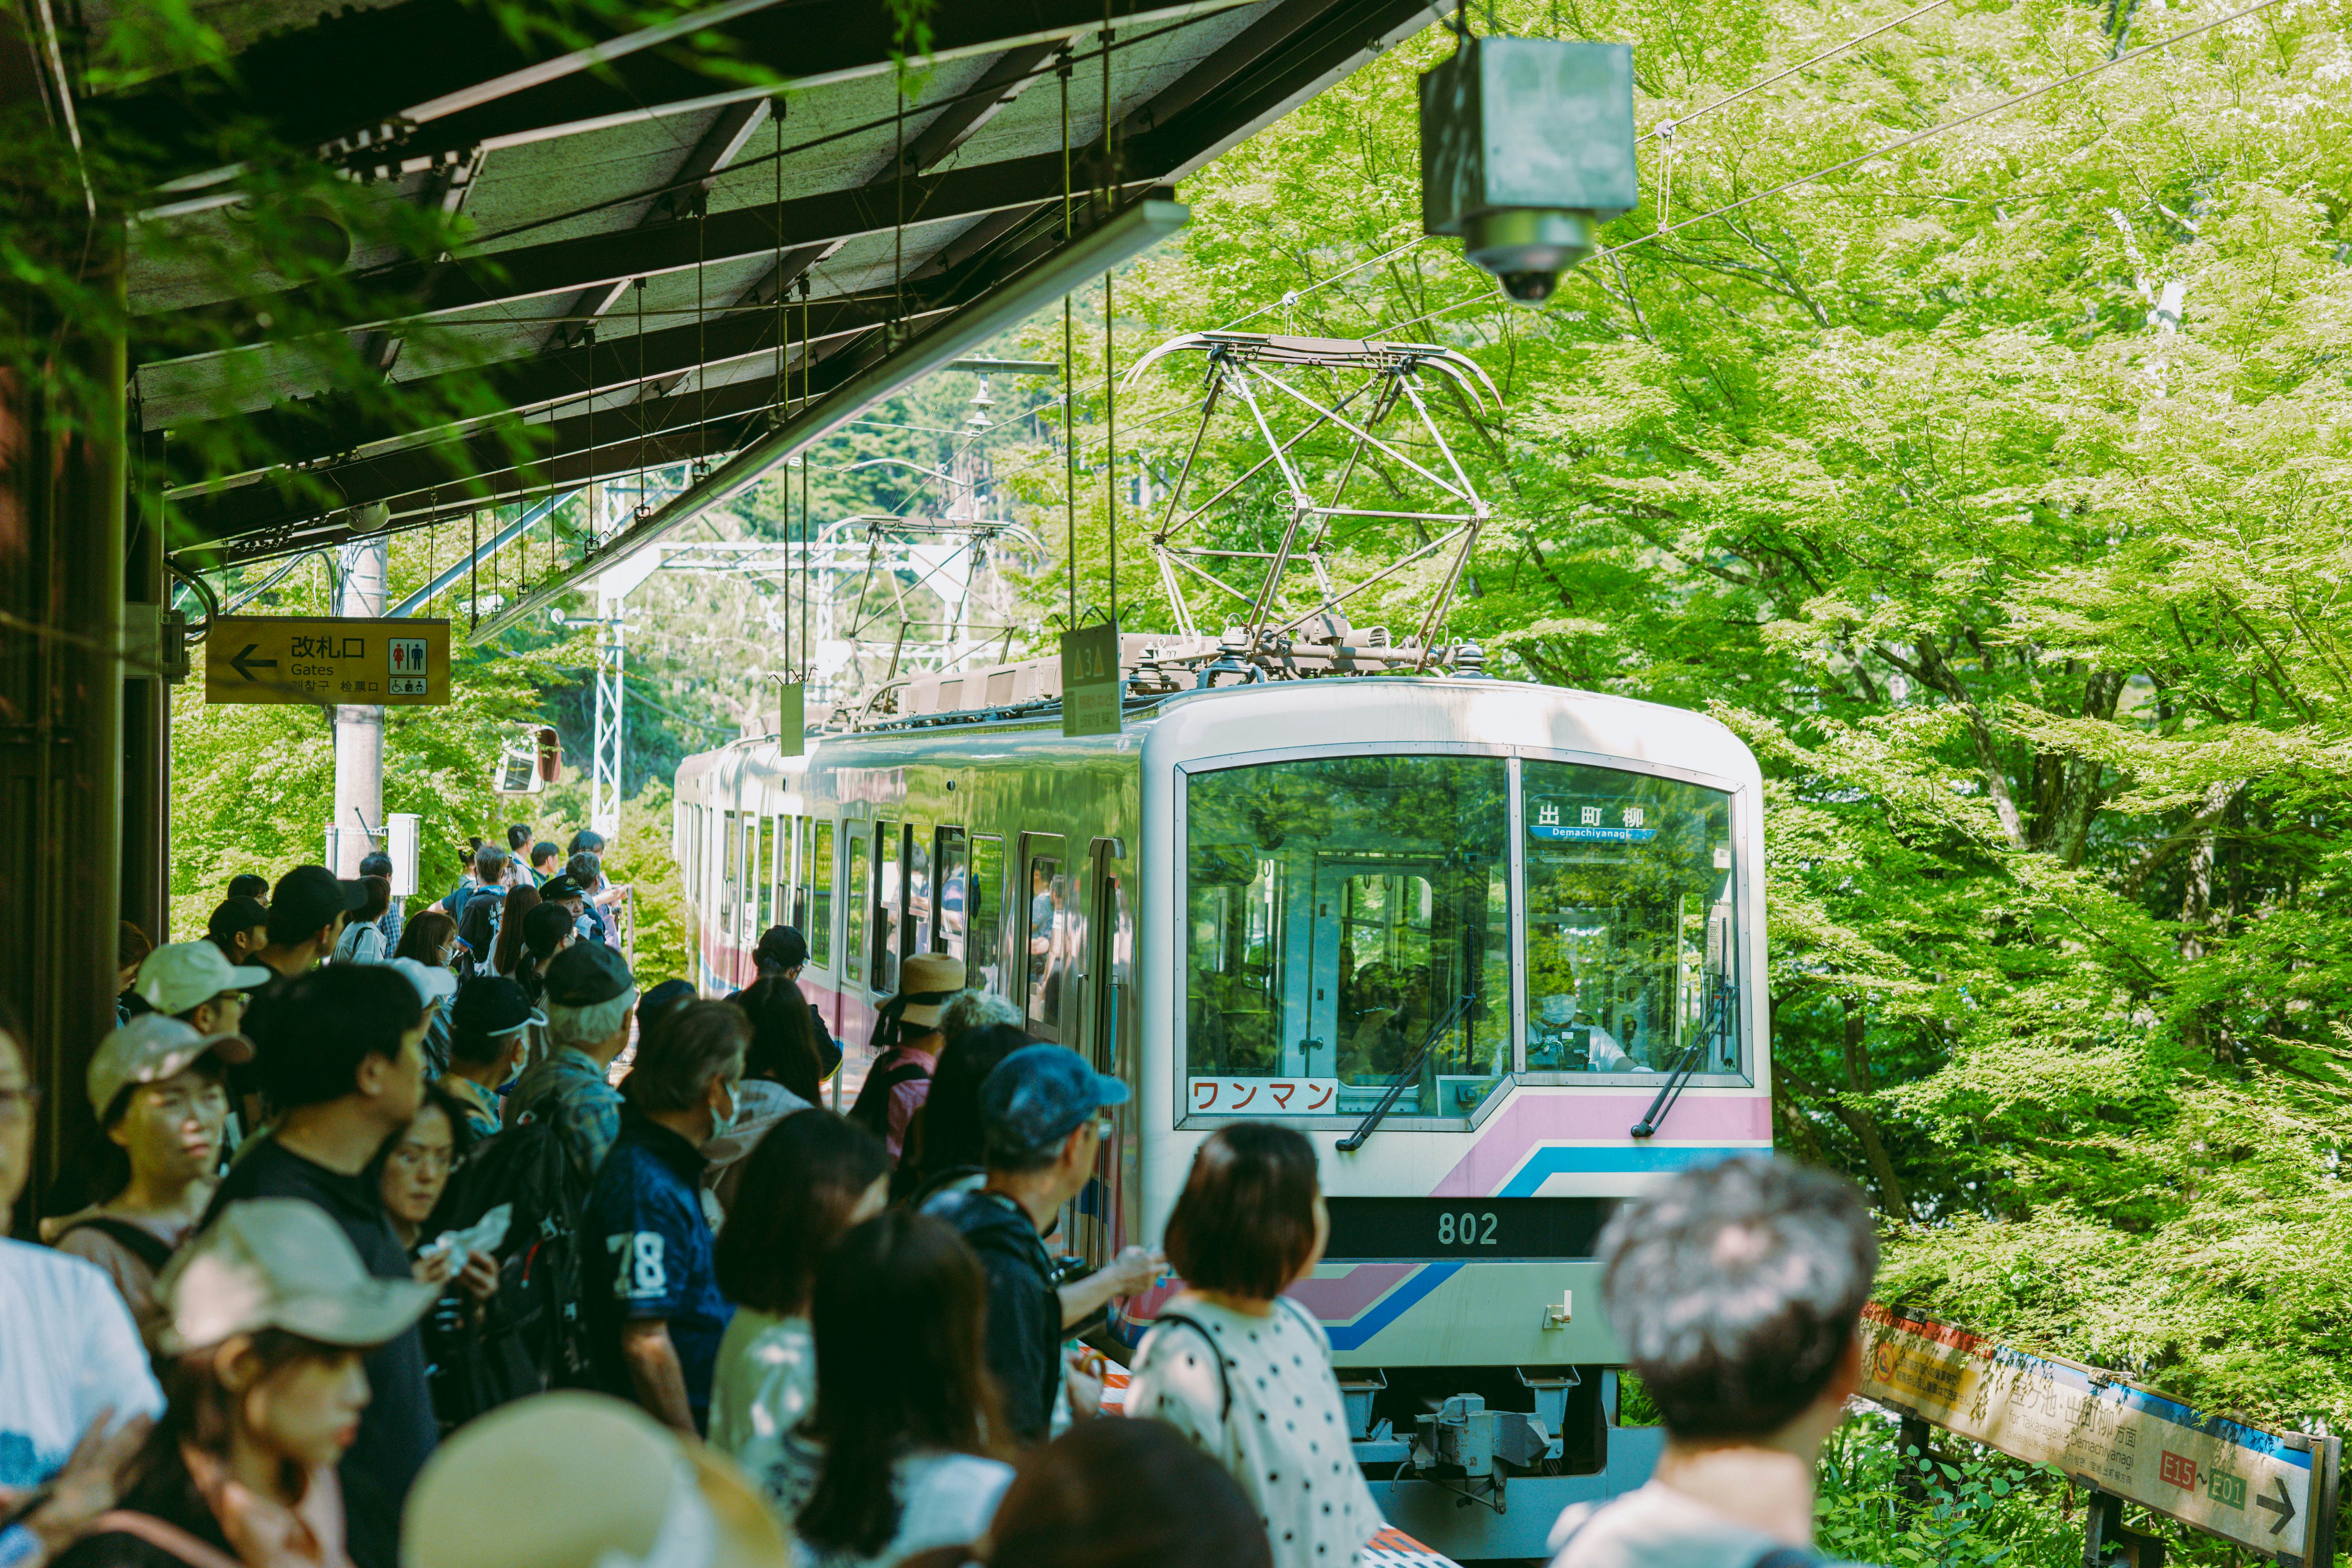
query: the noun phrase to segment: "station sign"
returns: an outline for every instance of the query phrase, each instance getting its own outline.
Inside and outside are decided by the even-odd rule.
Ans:
[[[2202,1410],[2095,1368],[2021,1352],[1933,1319],[1900,1314],[1873,1301],[1865,1306],[1862,1326],[1862,1396],[2022,1460],[2053,1468],[2077,1483],[2136,1503],[2292,1568],[2332,1559],[2337,1454],[2336,1439],[2263,1429]]]
[[[1074,737],[1119,733],[1122,727],[1121,682],[1118,627],[1113,621],[1063,633],[1060,638],[1063,735]]]
[[[278,703],[407,706],[445,704],[451,700],[449,622],[444,619],[220,616],[209,621],[205,641],[205,700],[207,703]]]

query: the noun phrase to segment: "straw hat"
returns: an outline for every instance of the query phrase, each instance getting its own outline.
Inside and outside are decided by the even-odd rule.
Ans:
[[[730,1462],[615,1398],[579,1392],[558,1392],[512,1403],[458,1429],[442,1444],[421,1473],[404,1505],[401,1568],[785,1568],[791,1559],[782,1532],[766,1506]]]

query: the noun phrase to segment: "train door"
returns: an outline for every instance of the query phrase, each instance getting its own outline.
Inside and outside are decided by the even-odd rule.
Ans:
[[[1037,1040],[1058,1043],[1064,1041],[1062,1024],[1071,964],[1071,941],[1077,921],[1070,903],[1071,881],[1066,871],[1062,835],[1024,833],[1020,837],[1019,895],[1022,899],[1020,990],[1015,999],[1023,1008],[1026,1031]]]
[[[1108,1112],[1115,1131],[1098,1151],[1095,1182],[1079,1199],[1078,1237],[1090,1262],[1107,1263],[1118,1247],[1140,1234],[1140,1130],[1138,1067],[1133,1037],[1134,932],[1122,844],[1117,839],[1097,839],[1088,856],[1082,921],[1076,932],[1076,971],[1083,995],[1083,1037],[1074,1042],[1097,1072],[1121,1079],[1130,1089],[1130,1100]]]

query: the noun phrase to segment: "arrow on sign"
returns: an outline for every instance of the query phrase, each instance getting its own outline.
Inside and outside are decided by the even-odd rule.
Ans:
[[[2275,1536],[2295,1517],[2296,1510],[2282,1477],[2273,1476],[2273,1484],[2277,1490],[2276,1500],[2267,1495],[2258,1494],[2256,1500],[2257,1507],[2274,1512],[2279,1516],[2269,1531]]]
[[[229,659],[229,665],[240,677],[248,681],[258,679],[252,671],[254,668],[275,669],[278,664],[278,659],[256,659],[251,657],[257,651],[257,643],[248,643],[243,650]]]

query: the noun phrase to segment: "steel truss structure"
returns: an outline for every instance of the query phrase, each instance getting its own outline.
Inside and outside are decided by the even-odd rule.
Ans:
[[[1380,648],[1379,637],[1352,632],[1342,605],[1421,561],[1439,563],[1415,633],[1387,660],[1422,669],[1431,664],[1450,602],[1491,509],[1476,491],[1427,405],[1425,375],[1444,374],[1468,398],[1490,397],[1499,409],[1500,395],[1476,363],[1444,345],[1203,331],[1175,338],[1142,356],[1124,378],[1130,387],[1150,365],[1175,353],[1197,352],[1206,355],[1208,391],[1198,426],[1150,546],[1183,637],[1202,637],[1190,594],[1213,589],[1212,607],[1238,601],[1240,616],[1218,616],[1207,624],[1229,627],[1223,641],[1255,657],[1287,659],[1295,639]],[[1254,479],[1272,468],[1287,490],[1289,516],[1272,550],[1213,548],[1181,542],[1184,535]],[[1420,546],[1352,584],[1335,581],[1328,554],[1335,525],[1347,519],[1413,522],[1424,537]],[[1240,406],[1267,453],[1198,504],[1185,506],[1193,469],[1220,407],[1227,399]],[[1348,504],[1348,494],[1369,451],[1377,451],[1402,470],[1391,480],[1424,489],[1432,498],[1426,509],[1379,509]],[[1326,500],[1318,500],[1293,453],[1302,441],[1328,426],[1353,438]],[[1360,380],[1334,399],[1317,398],[1278,373],[1291,366],[1360,374]],[[1435,467],[1409,456],[1381,431],[1392,420],[1435,447]],[[1212,570],[1211,563],[1263,562],[1256,586],[1246,591]],[[1305,410],[1304,424],[1285,437],[1268,409]],[[1302,572],[1312,580],[1307,594],[1293,592],[1293,577]]]

